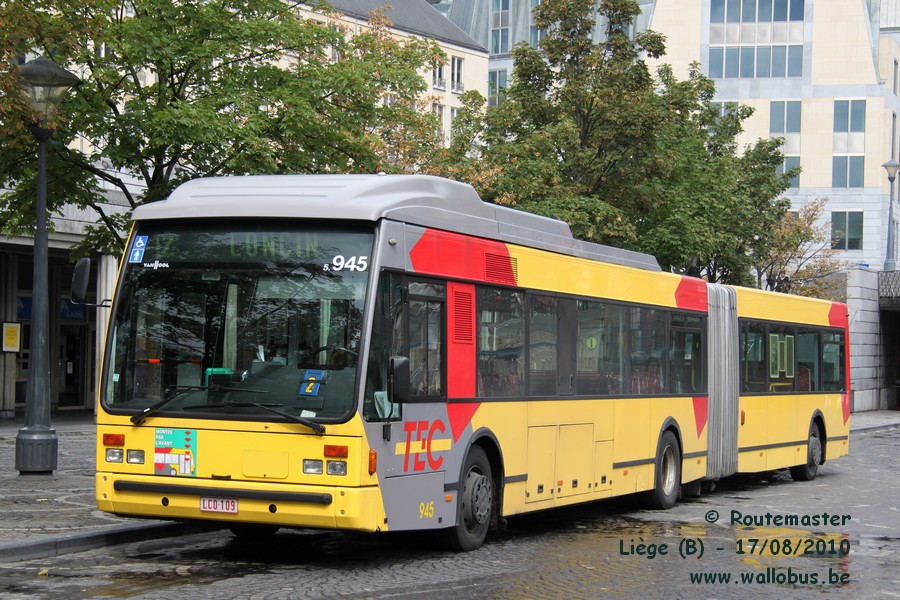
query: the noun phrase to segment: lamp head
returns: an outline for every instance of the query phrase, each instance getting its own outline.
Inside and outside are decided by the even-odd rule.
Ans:
[[[900,168],[900,162],[894,159],[890,159],[882,165],[887,172],[890,183],[894,181]]]
[[[41,125],[54,121],[60,104],[66,92],[81,83],[80,78],[60,67],[48,58],[40,57],[26,63],[20,67],[20,72],[23,82],[22,86],[23,92],[29,100],[32,108],[40,120]]]

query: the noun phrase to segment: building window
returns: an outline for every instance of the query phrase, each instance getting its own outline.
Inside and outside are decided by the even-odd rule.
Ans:
[[[507,85],[507,70],[494,70],[489,72],[489,86],[488,90],[489,96],[489,106],[496,106],[500,104],[505,96],[505,92]]]
[[[443,142],[445,138],[444,121],[443,114],[444,116],[444,105],[437,103],[432,103],[432,110],[437,119],[438,126],[436,134],[441,141]]]
[[[710,105],[717,108],[719,115],[718,114],[719,120],[725,116],[734,112],[738,109],[739,105],[738,101],[722,101],[720,102],[711,102]]]
[[[898,88],[898,83],[900,83],[900,80],[898,80],[898,73],[900,73],[900,64],[897,60],[893,60],[893,83],[892,88],[895,95],[899,93]]]
[[[862,188],[864,185],[864,156],[833,156],[833,178],[832,187],[837,188]]]
[[[865,126],[866,114],[866,100],[835,100],[834,105],[833,165],[833,178],[832,187],[839,188],[862,188],[864,184]]]
[[[458,116],[460,111],[460,107],[450,107],[450,125],[449,134],[447,140],[448,143],[453,141],[453,133],[454,123]]]
[[[834,104],[834,132],[865,132],[865,124],[866,100],[836,100]]]
[[[785,156],[781,167],[777,169],[778,175],[786,173],[800,166],[800,156]],[[800,188],[799,173],[796,173],[790,180],[789,184],[791,188]]]
[[[794,168],[799,167],[800,161],[801,101],[771,101],[770,106],[770,137],[781,137],[784,141],[783,149],[784,160],[779,170],[779,174],[785,173]],[[791,179],[790,186],[794,188],[799,187],[799,174]]]
[[[862,246],[863,222],[863,211],[833,211],[831,220],[832,224],[832,248],[839,250],[860,250]]]
[[[339,48],[335,46],[329,46],[328,50],[329,54],[329,59],[331,63],[335,63],[340,61],[342,57]],[[338,25],[333,24],[328,26],[335,32],[341,35],[345,35],[343,31]]]
[[[451,62],[451,88],[453,92],[461,93],[466,90],[463,81],[463,58],[457,57],[452,57]]]
[[[709,64],[709,77],[716,79],[747,78],[802,77],[804,29],[804,0],[711,0]]]
[[[433,88],[443,90],[446,88],[446,81],[444,75],[444,65],[436,61],[433,64],[432,74],[433,72]]]
[[[770,133],[774,135],[779,134],[800,133],[801,119],[801,101],[772,101],[770,107],[771,111],[770,116]]]
[[[891,122],[890,143],[891,147],[890,152],[890,156],[892,159],[897,157],[897,149],[898,117],[896,112],[891,112]]]
[[[536,25],[531,25],[530,30],[530,45],[533,47],[538,47],[539,43],[546,35],[546,31],[539,29]],[[539,5],[540,5],[542,0],[531,0],[530,5],[532,10]]]
[[[509,0],[491,0],[491,55],[504,54],[509,53]]]

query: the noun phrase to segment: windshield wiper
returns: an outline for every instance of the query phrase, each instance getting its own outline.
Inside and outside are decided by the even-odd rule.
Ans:
[[[168,394],[163,398],[145,409],[140,413],[131,417],[130,421],[136,425],[140,425],[145,420],[157,412],[165,406],[186,392],[196,390],[206,390],[207,386],[173,386],[168,389]]]
[[[260,390],[248,388],[242,388],[218,385],[214,384],[209,386],[208,391],[213,392],[225,391],[226,392],[232,391],[237,392],[244,392],[252,394],[268,394],[269,392],[265,390]]]
[[[306,426],[318,435],[324,435],[326,431],[324,426],[305,417],[293,415],[277,409],[284,404],[270,403],[265,404],[253,402],[242,402],[226,401],[221,403],[188,406],[184,407],[185,410],[202,409],[213,409],[222,407],[241,408],[255,407],[268,411],[283,417],[292,422]]]

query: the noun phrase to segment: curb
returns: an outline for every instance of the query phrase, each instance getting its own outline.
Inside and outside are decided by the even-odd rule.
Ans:
[[[876,430],[888,429],[893,428],[900,427],[900,421],[897,422],[880,424],[868,425],[856,427],[851,427],[851,433],[866,432]]]
[[[193,533],[198,530],[196,526],[173,522],[156,522],[131,525],[113,526],[61,535],[45,536],[12,542],[0,543],[0,561],[9,562],[55,557],[60,555],[90,550],[106,546]]]

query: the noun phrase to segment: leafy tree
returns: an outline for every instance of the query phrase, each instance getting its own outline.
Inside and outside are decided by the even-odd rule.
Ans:
[[[803,203],[797,212],[786,212],[774,229],[772,242],[767,249],[767,253],[754,259],[757,288],[774,289],[780,273],[784,273],[791,283],[790,292],[795,294],[843,301],[845,294],[843,283],[835,276],[843,266],[837,257],[839,253],[832,247],[828,225],[821,225],[821,218],[828,201],[824,196]]]
[[[644,193],[659,200],[638,223],[638,247],[657,256],[663,268],[702,276],[710,281],[752,285],[753,258],[766,250],[772,242],[775,229],[789,207],[789,202],[779,196],[788,188],[793,171],[781,175],[777,172],[783,161],[780,139],[761,140],[740,150],[736,142],[744,121],[752,115],[752,108],[736,105],[722,106],[713,102],[715,90],[713,82],[701,74],[698,65],[693,64],[687,81],[676,81],[667,65],[660,68],[661,96],[667,101],[669,117],[659,136],[658,149],[668,159],[653,177],[639,184]]]
[[[466,156],[467,144],[452,145],[446,161],[448,174],[479,183],[483,196],[491,201],[567,220],[577,236],[597,241],[620,241],[634,239],[634,227],[627,213],[640,210],[646,200],[635,195],[635,182],[655,169],[654,141],[664,117],[662,104],[655,93],[653,79],[640,56],[658,56],[662,49],[662,37],[650,31],[639,34],[633,43],[626,30],[640,9],[632,0],[604,0],[599,12],[608,18],[605,42],[596,45],[590,40],[597,16],[594,0],[545,0],[533,10],[535,25],[547,32],[539,49],[520,44],[514,50],[515,72],[503,103],[485,112],[476,136],[464,136],[467,141],[473,137],[480,143],[478,156]]]
[[[107,251],[120,251],[128,213],[117,217],[104,212],[101,186],[121,192],[131,207],[165,198],[177,184],[196,177],[229,174],[403,171],[419,160],[423,147],[436,144],[434,116],[417,110],[416,101],[427,87],[416,70],[441,56],[435,43],[418,39],[400,43],[389,34],[383,11],[372,15],[371,30],[351,36],[326,22],[299,17],[296,4],[279,0],[206,0],[198,3],[169,0],[8,0],[0,9],[0,48],[4,65],[0,79],[0,180],[13,190],[0,199],[6,234],[28,232],[32,222],[33,142],[23,126],[25,109],[17,99],[16,55],[38,48],[83,78],[83,84],[65,101],[48,166],[48,207],[55,211],[65,204],[94,208],[101,219],[85,243]]]
[[[633,0],[602,0],[598,10],[592,0],[546,0],[534,9],[535,25],[547,32],[538,49],[520,45],[514,49],[515,69],[504,103],[484,111],[473,98],[463,111],[465,126],[454,132],[455,140],[444,159],[444,174],[470,181],[491,201],[566,220],[578,238],[644,251],[657,256],[663,269],[700,275],[712,281],[751,284],[752,256],[763,252],[789,203],[778,199],[794,173],[778,174],[783,159],[780,140],[763,140],[741,149],[735,141],[752,109],[736,106],[722,114],[721,106],[714,103],[715,85],[693,64],[687,81],[677,81],[665,64],[653,77],[643,59],[663,56],[665,40],[651,30],[628,36],[640,6]],[[594,44],[591,35],[599,14],[606,24],[604,41]]]

